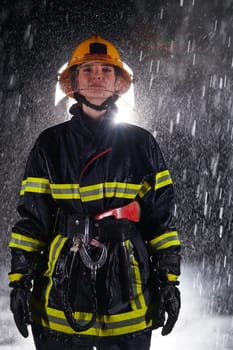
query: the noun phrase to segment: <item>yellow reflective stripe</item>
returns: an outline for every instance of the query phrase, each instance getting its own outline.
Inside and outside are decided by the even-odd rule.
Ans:
[[[136,309],[125,313],[114,315],[101,315],[97,316],[96,323],[89,329],[83,332],[78,333],[72,329],[67,321],[63,311],[49,307],[49,297],[52,286],[52,277],[57,260],[61,252],[61,250],[68,238],[58,235],[54,240],[51,245],[48,268],[45,274],[50,280],[45,293],[45,304],[43,307],[38,301],[33,299],[33,310],[32,317],[34,322],[48,328],[69,334],[74,334],[72,333],[99,336],[112,336],[130,333],[131,332],[136,332],[151,326],[151,321],[146,321],[146,313],[147,309],[142,292],[142,287],[138,264],[133,257],[131,257],[132,269],[136,286],[135,287],[136,293],[140,293],[139,302],[140,309]],[[93,313],[78,312],[74,312],[73,316],[80,324],[84,324],[91,319]],[[129,241],[127,241],[128,247],[129,245]],[[128,249],[132,249],[131,245]]]
[[[180,241],[179,239],[178,232],[177,231],[173,231],[171,232],[170,232],[163,234],[149,242],[149,245],[152,251],[154,251],[171,247],[171,246],[175,246],[180,245]]]
[[[15,248],[24,250],[30,252],[40,252],[46,244],[45,242],[41,241],[38,240],[21,234],[12,232],[11,237],[11,239],[9,243],[9,247],[11,248]]]
[[[174,274],[167,274],[167,276],[168,280],[172,282],[176,282],[177,281],[179,276],[178,276]]]
[[[85,202],[102,199],[103,198],[112,198],[110,197],[123,198],[134,199],[136,196],[141,186],[140,184],[123,183],[117,182],[104,182],[106,183],[102,183],[89,186],[85,186],[80,188],[80,192],[82,201]]]
[[[132,286],[134,299],[130,300],[131,306],[133,310],[137,309],[141,309],[146,307],[145,301],[142,290],[142,284],[140,272],[139,265],[134,256],[134,247],[131,241],[127,240],[125,243],[128,250],[130,265],[130,271]]]
[[[148,191],[150,191],[151,187],[148,182],[145,181],[139,191],[138,194],[140,198],[143,198]]]
[[[16,282],[20,280],[24,275],[20,273],[10,273],[9,272],[8,277],[10,283],[12,282]]]
[[[50,184],[51,191],[52,193],[52,197],[55,199],[80,199],[80,189],[79,184]]]
[[[155,189],[156,190],[163,187],[168,185],[171,184],[172,184],[172,180],[170,174],[171,173],[167,170],[164,170],[164,171],[157,173],[155,177],[156,178]]]
[[[92,201],[101,199],[114,197],[119,198],[134,199],[140,190],[141,197],[150,189],[148,184],[146,183],[142,186],[141,184],[137,184],[118,182],[109,182],[101,183],[93,185],[80,187],[80,184],[55,184],[49,183],[48,179],[40,178],[35,178],[29,177],[23,181],[20,194],[23,195],[27,192],[30,192],[44,194],[52,194],[53,199],[65,199],[69,200],[76,199],[80,199],[84,202]]]
[[[97,184],[89,186],[85,186],[81,188],[80,189],[80,190],[82,201],[86,202],[89,201],[96,200],[104,198],[104,192],[105,194],[104,187],[105,184],[99,183],[101,184]],[[105,197],[107,197],[106,195]]]
[[[51,329],[70,334],[80,334],[98,336],[112,336],[124,334],[139,331],[146,328],[151,326],[151,321],[146,322],[146,308],[141,309],[115,315],[101,315],[97,316],[96,323],[89,329],[85,331],[81,332],[75,332],[70,326],[67,321],[63,311],[54,309],[45,305],[45,310],[46,314],[42,315],[44,308],[39,305],[36,300],[33,300],[33,305],[35,309],[32,315],[32,317],[35,322]],[[91,320],[92,315],[91,313],[79,312],[75,312],[73,315],[76,320],[81,323]]]
[[[49,278],[49,281],[45,294],[46,305],[48,305],[50,292],[52,287],[53,283],[52,277],[55,266],[58,258],[60,254],[60,252],[68,238],[69,237],[65,237],[59,234],[60,235],[57,235],[51,244],[49,255],[48,268],[43,275]]]
[[[28,177],[28,178],[22,181],[20,195],[24,195],[26,191],[27,192],[40,193],[46,194],[50,194],[51,192],[48,179],[42,178]]]

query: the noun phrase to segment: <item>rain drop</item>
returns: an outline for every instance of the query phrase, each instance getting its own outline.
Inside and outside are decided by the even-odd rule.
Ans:
[[[223,216],[223,207],[221,207],[220,210],[219,215],[219,219],[222,220]]]
[[[151,90],[154,78],[152,73],[149,85],[149,90]]]
[[[160,15],[160,19],[163,19],[164,12],[163,8],[161,8]]]
[[[196,54],[194,52],[193,56],[193,60],[192,65],[194,66],[196,62]]]
[[[223,232],[223,226],[221,225],[220,224],[219,237],[222,238]]]
[[[216,18],[214,25],[214,31],[218,30],[217,29],[218,20]]]
[[[153,64],[153,60],[151,60],[150,65],[149,72],[151,73],[152,72]]]
[[[173,132],[173,121],[171,119],[170,124],[170,129],[169,130],[171,135]]]
[[[225,269],[226,265],[227,258],[225,254],[224,258],[224,262],[223,265]]]
[[[225,88],[227,85],[227,75],[224,75],[224,84],[223,84]]]
[[[174,48],[174,42],[175,41],[171,40],[170,48],[171,54],[173,52]],[[233,57],[232,59],[232,67],[233,65]]]
[[[142,50],[140,52],[139,59],[140,63],[142,61],[143,51]]]
[[[206,92],[206,88],[205,84],[202,88],[202,97],[204,97]]]
[[[31,24],[29,24],[24,35],[24,40],[27,41],[29,39],[31,30]]]
[[[222,77],[220,77],[219,86],[220,89],[224,88],[223,87],[223,81]]]
[[[191,132],[191,135],[194,137],[196,133],[196,120],[194,120]]]
[[[194,236],[196,236],[197,232],[197,224],[195,222],[194,229]]]

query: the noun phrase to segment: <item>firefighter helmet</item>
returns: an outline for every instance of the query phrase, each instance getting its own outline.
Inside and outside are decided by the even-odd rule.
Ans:
[[[89,38],[83,41],[77,46],[72,55],[72,56],[65,69],[60,73],[58,78],[61,90],[67,95],[72,98],[74,98],[74,85],[72,81],[72,67],[78,66],[84,63],[94,61],[107,63],[119,68],[121,73],[121,82],[118,93],[120,95],[126,93],[129,89],[132,81],[132,77],[130,73],[127,69],[123,62],[117,49],[108,41],[98,35],[94,35]]]

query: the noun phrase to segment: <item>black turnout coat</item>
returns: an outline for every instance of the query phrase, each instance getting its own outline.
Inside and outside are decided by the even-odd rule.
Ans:
[[[83,330],[81,334],[93,336],[111,336],[135,332],[152,326],[152,321],[145,316],[152,297],[151,261],[162,260],[161,271],[168,280],[175,280],[179,274],[179,265],[171,257],[178,252],[180,244],[177,232],[171,224],[174,198],[172,180],[158,145],[152,135],[147,131],[137,126],[114,121],[115,108],[108,111],[103,119],[93,127],[91,122],[75,104],[71,109],[73,116],[70,120],[45,130],[38,138],[29,156],[21,189],[18,211],[21,217],[13,228],[9,245],[12,253],[12,265],[9,278],[12,285],[28,274],[32,274],[34,281],[32,308],[33,321],[44,328],[67,334],[79,334],[68,321],[64,309],[69,307],[74,320],[85,326],[96,311],[96,318],[90,328]],[[107,257],[102,266],[98,268],[94,285],[91,271],[83,262],[79,253],[72,252],[73,236],[84,232],[87,216],[90,222],[90,237],[104,244],[107,250]],[[126,205],[136,200],[140,204],[140,223],[111,217],[101,220],[100,224],[96,226],[95,215],[110,209]],[[99,258],[101,249],[93,245],[90,249],[90,255],[95,260]]]

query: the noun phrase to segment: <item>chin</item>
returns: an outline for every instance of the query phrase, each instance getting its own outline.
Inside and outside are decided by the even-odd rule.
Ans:
[[[92,103],[93,103],[93,101],[97,104],[98,100],[99,101],[99,105],[100,104],[106,100],[108,98],[112,96],[112,94],[108,93],[103,93],[105,92],[101,93],[99,92],[97,93],[87,94],[83,96]]]

